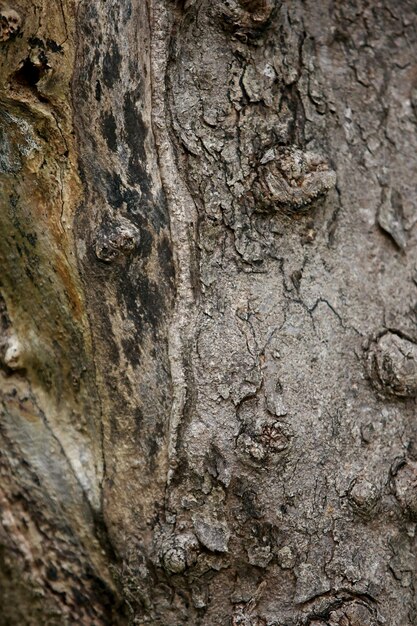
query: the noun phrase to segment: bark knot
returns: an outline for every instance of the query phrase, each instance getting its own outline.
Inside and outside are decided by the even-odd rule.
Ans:
[[[0,10],[0,42],[5,42],[14,37],[20,32],[22,21],[21,17],[18,12],[12,9],[8,8],[4,8]]]
[[[380,493],[378,487],[373,483],[363,477],[357,477],[351,483],[348,490],[348,497],[350,505],[356,512],[365,517],[370,516],[375,510],[380,499]]]
[[[168,574],[179,574],[184,572],[187,568],[191,567],[195,564],[198,554],[198,542],[194,534],[190,533],[183,533],[169,537],[163,544],[160,551],[161,560],[163,567]]]
[[[417,346],[414,342],[395,333],[396,332],[387,331],[375,341],[371,345],[368,351],[368,370],[374,386],[385,394],[405,398],[417,395]]]
[[[417,463],[410,460],[405,460],[403,459],[396,463],[392,471],[394,492],[395,496],[401,507],[413,521],[417,521]]]
[[[140,237],[138,229],[126,219],[117,223],[105,224],[97,231],[94,244],[94,248],[97,259],[106,263],[110,263],[116,260],[120,257],[132,253],[137,247],[140,241]]]
[[[257,36],[266,28],[271,20],[276,4],[273,0],[223,0],[219,5],[219,10],[225,29],[232,31],[234,35],[241,39],[245,39]]]
[[[255,201],[255,210],[261,212],[280,211],[292,214],[305,211],[318,199],[325,196],[336,185],[336,175],[324,158],[316,153],[302,150],[294,147],[282,149],[275,147],[267,150],[261,158],[257,167],[257,176],[251,191]]]

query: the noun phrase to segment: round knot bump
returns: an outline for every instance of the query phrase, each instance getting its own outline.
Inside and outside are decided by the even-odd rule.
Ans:
[[[386,394],[402,397],[414,397],[417,393],[417,345],[413,342],[393,332],[386,332],[374,342],[369,350],[368,361],[371,379],[375,386]]]
[[[401,507],[408,515],[412,520],[417,521],[417,463],[410,461],[402,461],[393,472],[394,480],[394,493]]]
[[[182,573],[188,568],[195,564],[198,553],[198,542],[195,536],[191,533],[183,533],[185,534],[174,535],[168,538],[163,544],[160,552],[162,565],[165,571],[169,574],[178,574]]]
[[[101,262],[110,263],[118,259],[119,257],[128,255],[136,249],[139,243],[140,238],[138,229],[132,224],[125,219],[123,222],[104,225],[97,231],[94,244],[95,255]]]
[[[376,485],[364,478],[360,477],[353,480],[348,491],[348,498],[350,504],[354,510],[364,516],[368,516],[375,510],[380,498],[380,493]]]
[[[248,38],[254,37],[260,33],[267,27],[271,20],[275,7],[275,2],[272,0],[224,0],[215,7],[219,12],[223,25],[227,30],[231,30],[235,36],[244,40]]]
[[[277,147],[268,149],[258,163],[258,177],[251,191],[255,202],[255,210],[259,212],[273,212],[277,211],[289,214],[303,213],[319,200],[325,197],[330,190],[336,186],[336,175],[324,157],[312,152],[299,150],[295,147],[282,149]]]
[[[376,626],[377,622],[373,610],[364,603],[358,601],[354,601],[345,604],[338,608],[330,610],[328,616],[321,618],[313,619],[308,622],[312,626],[326,625],[331,626],[347,626],[351,625],[364,626]]]
[[[291,442],[292,433],[286,424],[277,421],[273,422],[264,421],[241,433],[237,440],[237,448],[243,460],[249,460],[258,465],[262,465],[267,462],[272,461],[278,461],[283,454],[287,452]]]
[[[21,28],[22,21],[20,16],[15,10],[6,8],[1,10],[0,11],[0,42],[4,42],[16,36],[19,32]]]

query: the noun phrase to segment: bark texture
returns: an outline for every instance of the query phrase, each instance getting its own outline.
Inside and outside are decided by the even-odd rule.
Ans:
[[[414,1],[217,0],[18,1],[12,5],[0,4],[0,43],[1,303],[0,544],[1,624],[125,624],[265,626],[413,626],[417,624],[416,572],[417,474],[417,268],[416,191],[417,159],[417,18]]]

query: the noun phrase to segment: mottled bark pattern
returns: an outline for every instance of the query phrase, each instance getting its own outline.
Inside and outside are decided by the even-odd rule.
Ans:
[[[73,82],[75,115],[79,141],[81,174],[85,187],[85,194],[76,219],[77,247],[87,300],[95,348],[97,378],[102,408],[104,480],[103,485],[103,512],[111,542],[124,564],[118,574],[130,603],[142,605],[144,591],[153,585],[145,566],[154,525],[163,502],[168,465],[168,434],[171,403],[170,367],[168,357],[168,323],[173,305],[174,275],[167,204],[161,184],[151,119],[150,35],[147,8],[144,3],[114,2],[101,5],[85,0],[79,7],[78,56],[77,67]]]
[[[87,317],[76,258],[73,219],[82,194],[74,138],[71,87],[75,46],[75,2],[21,1],[12,4],[0,2],[0,176],[1,180],[0,243],[0,358],[1,414],[0,437],[0,540],[1,546],[0,591],[0,624],[34,624],[113,623],[113,611],[119,611],[109,567],[108,544],[101,519],[101,483],[103,470],[100,404],[95,383],[94,359]]]
[[[417,69],[410,52],[416,49],[416,21],[412,3],[339,3],[197,2],[187,2],[173,19],[167,77],[167,101],[179,171],[196,205],[188,220],[199,222],[198,238],[189,255],[200,259],[192,278],[195,289],[194,333],[184,337],[184,346],[194,345],[185,367],[187,393],[176,447],[179,464],[169,487],[169,511],[174,516],[164,528],[161,563],[173,590],[172,603],[161,623],[238,624],[415,624],[415,445],[416,347],[415,288],[416,202],[414,190],[416,119],[411,97]],[[165,543],[177,546],[172,562],[167,562]],[[193,536],[201,548],[196,557]]]
[[[414,626],[417,622],[415,589],[417,502],[417,332],[416,328],[417,18],[413,1],[217,0],[85,0],[52,3],[19,1],[0,5],[1,86],[0,167],[2,180],[0,310],[1,397],[0,576],[5,611],[0,624],[140,624],[222,626]]]

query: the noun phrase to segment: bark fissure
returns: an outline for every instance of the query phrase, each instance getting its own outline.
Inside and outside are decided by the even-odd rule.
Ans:
[[[170,123],[168,103],[167,72],[173,25],[168,11],[159,3],[149,2],[152,28],[151,48],[152,86],[152,110],[153,130],[157,146],[162,181],[169,205],[170,215],[170,230],[174,248],[174,257],[176,261],[176,306],[170,325],[169,351],[171,366],[171,374],[174,393],[170,423],[168,450],[169,460],[168,483],[175,469],[178,434],[186,401],[187,389],[185,366],[187,340],[193,320],[193,307],[195,300],[192,283],[191,273],[192,267],[190,247],[190,240],[195,229],[195,210],[194,203],[185,185],[178,177],[177,163],[174,155],[168,128]]]

